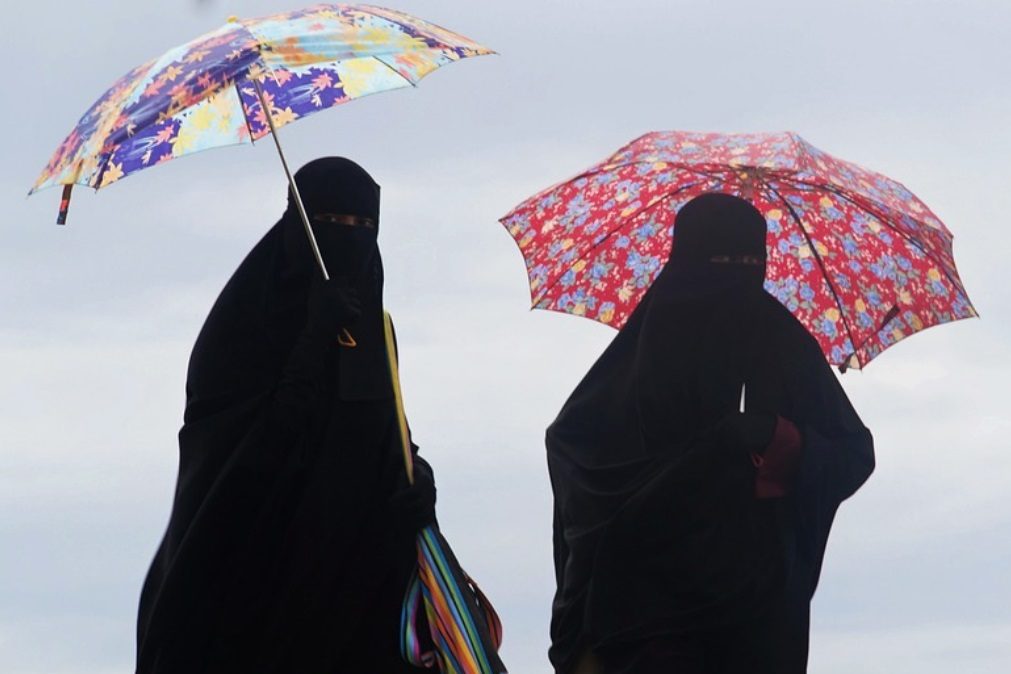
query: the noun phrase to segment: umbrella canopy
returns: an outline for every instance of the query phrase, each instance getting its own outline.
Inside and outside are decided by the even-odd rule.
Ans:
[[[79,184],[99,189],[150,166],[205,149],[258,140],[271,130],[253,82],[259,82],[277,128],[312,113],[374,93],[414,85],[441,65],[492,51],[460,35],[404,13],[369,5],[325,5],[254,19],[231,19],[223,26],[135,68],[120,79],[92,105],[50,159],[31,192],[60,184]]]
[[[814,334],[831,363],[844,367],[860,367],[903,338],[930,326],[976,315],[959,278],[952,253],[952,235],[928,207],[899,182],[818,150],[794,133],[726,134],[672,131],[648,133],[627,145],[607,160],[526,200],[501,220],[518,245],[526,263],[533,307],[581,315],[620,329],[666,261],[675,239],[673,227],[676,214],[684,203],[704,192],[724,192],[747,198],[765,215],[768,225],[766,290],[776,297]]]

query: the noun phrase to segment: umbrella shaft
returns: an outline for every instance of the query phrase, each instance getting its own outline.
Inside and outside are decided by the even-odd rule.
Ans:
[[[289,167],[282,149],[274,122],[259,82],[254,75],[251,79],[253,84],[269,127],[292,193],[314,256],[324,279],[329,280],[329,275],[321,254],[317,241],[312,229],[303,203],[295,181]]]

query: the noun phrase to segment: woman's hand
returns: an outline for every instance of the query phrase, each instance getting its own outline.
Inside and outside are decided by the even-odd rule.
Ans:
[[[388,511],[390,519],[390,525],[400,532],[414,535],[425,527],[435,522],[436,489],[430,464],[416,456],[414,466],[414,484],[407,487],[393,494],[388,503]]]
[[[337,278],[326,281],[317,276],[311,285],[308,299],[306,328],[309,333],[326,339],[337,339],[342,329],[352,326],[361,314],[361,301],[356,290],[344,278]]]

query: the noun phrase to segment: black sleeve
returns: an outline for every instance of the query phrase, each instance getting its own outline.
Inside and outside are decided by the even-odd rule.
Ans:
[[[836,376],[819,351],[806,359],[811,363],[801,387],[798,424],[804,439],[802,470],[808,479],[814,479],[829,497],[838,503],[852,495],[870,477],[875,465],[873,438],[858,416]]]

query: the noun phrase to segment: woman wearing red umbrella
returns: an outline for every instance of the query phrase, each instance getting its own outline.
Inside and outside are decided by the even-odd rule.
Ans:
[[[557,673],[652,674],[798,674],[806,671],[810,605],[836,508],[867,479],[874,467],[873,441],[848,401],[817,342],[780,303],[765,292],[766,220],[749,202],[725,194],[706,194],[685,204],[676,216],[673,249],[667,264],[616,338],[575,390],[547,434],[549,465],[555,498],[555,561],[558,586],[553,609],[551,658]]]

